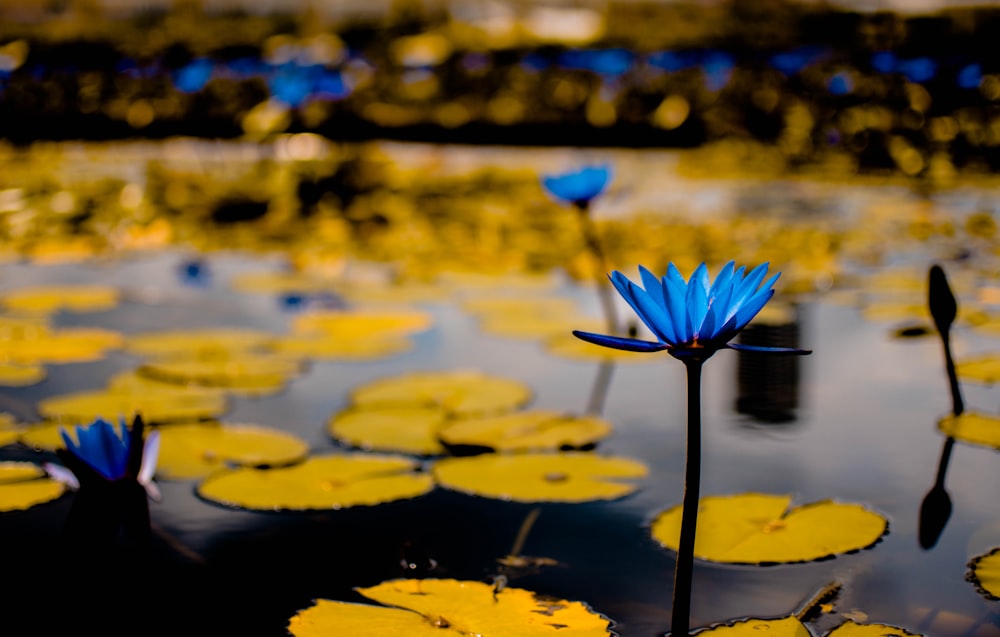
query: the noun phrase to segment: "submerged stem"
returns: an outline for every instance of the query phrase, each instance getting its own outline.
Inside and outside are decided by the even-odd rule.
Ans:
[[[687,402],[688,406],[685,475],[681,528],[674,578],[671,629],[670,634],[674,637],[681,635],[688,635],[690,631],[690,613],[694,552],[700,490],[701,444],[701,393],[700,389],[703,360],[696,358],[683,360],[687,371]]]

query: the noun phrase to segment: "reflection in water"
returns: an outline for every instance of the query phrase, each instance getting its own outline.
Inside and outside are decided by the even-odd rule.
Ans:
[[[602,414],[614,367],[614,363],[609,360],[601,361],[591,390],[586,413],[590,415],[598,416]]]
[[[738,413],[750,416],[758,422],[773,424],[789,423],[796,420],[795,412],[799,403],[800,367],[800,356],[764,356],[751,352],[739,351],[737,358],[737,380],[738,394],[735,407]],[[800,343],[799,312],[796,308],[782,316],[781,320],[753,323],[742,331],[739,338],[740,344],[757,346],[798,348]]]
[[[929,270],[928,285],[928,301],[931,314],[942,341],[947,374],[952,397],[954,417],[960,416],[965,409],[950,346],[950,329],[957,315],[957,303],[941,266],[935,265]],[[948,436],[942,449],[934,485],[926,494],[921,504],[919,516],[918,538],[920,546],[926,550],[935,546],[952,512],[952,501],[944,485],[947,469],[954,444],[954,438]]]

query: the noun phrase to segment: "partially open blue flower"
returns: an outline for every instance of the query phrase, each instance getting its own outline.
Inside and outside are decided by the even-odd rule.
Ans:
[[[542,177],[542,186],[554,197],[565,202],[580,206],[587,204],[606,189],[611,179],[611,168],[607,164],[597,166],[588,166],[560,174],[547,175]]]
[[[66,447],[63,457],[70,471],[51,465],[46,467],[55,478],[77,488],[89,478],[86,474],[97,475],[97,481],[101,479],[112,482],[125,479],[134,480],[140,484],[152,498],[159,499],[159,492],[152,480],[158,456],[159,446],[159,432],[154,431],[145,437],[141,419],[137,418],[130,431],[124,420],[120,420],[118,433],[110,423],[100,418],[87,426],[79,425],[74,427],[72,436],[66,427],[59,430]]]
[[[780,272],[765,280],[768,264],[761,264],[747,274],[744,265],[737,269],[731,260],[722,269],[713,282],[709,280],[706,264],[700,264],[687,282],[672,262],[663,278],[658,278],[643,266],[638,266],[644,288],[636,284],[616,270],[610,276],[612,283],[658,340],[653,342],[631,338],[574,331],[574,335],[583,340],[612,348],[642,352],[667,350],[677,358],[699,355],[705,359],[719,349],[728,348],[752,351],[805,354],[807,350],[759,347],[729,343],[756,315],[775,293],[772,287]]]
[[[75,426],[77,443],[65,429],[59,430],[64,442],[69,450],[108,480],[116,480],[126,476],[130,447],[130,438],[124,421],[120,423],[121,436],[116,433],[113,426],[105,420],[99,418],[88,426]]]

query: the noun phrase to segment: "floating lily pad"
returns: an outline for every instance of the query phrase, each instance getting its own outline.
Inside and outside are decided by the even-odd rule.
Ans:
[[[107,350],[121,347],[125,338],[118,332],[99,328],[68,328],[44,333],[35,338],[25,338],[4,341],[3,353],[6,360],[12,363],[27,366],[43,363],[59,364],[64,363],[89,362],[103,358]]]
[[[964,380],[977,381],[988,384],[992,384],[1000,380],[1000,354],[989,354],[984,356],[972,357],[957,361],[955,365],[957,375]]]
[[[20,438],[21,431],[17,427],[15,419],[11,414],[0,412],[0,447],[16,443]]]
[[[757,565],[814,561],[871,547],[887,532],[888,522],[884,517],[860,505],[826,500],[790,508],[792,496],[752,493],[708,497],[701,498],[694,554],[698,559],[714,562]],[[680,534],[682,506],[677,506],[660,513],[651,524],[652,536],[663,546],[676,551]]]
[[[904,629],[898,627],[881,624],[858,623],[849,620],[840,625],[827,633],[827,637],[920,637],[919,633],[912,633]]]
[[[771,637],[812,637],[812,632],[795,616],[776,619],[759,619],[753,618],[724,624],[697,631],[697,635],[704,635],[714,637],[756,637],[760,635]],[[849,620],[826,633],[826,637],[920,637],[918,635],[899,628],[882,624],[860,624]]]
[[[99,416],[113,423],[122,417],[130,420],[136,414],[140,414],[147,423],[186,421],[217,417],[223,413],[227,407],[225,395],[217,392],[191,391],[176,387],[171,389],[156,390],[152,389],[131,391],[124,389],[115,389],[78,392],[50,397],[39,401],[37,408],[40,415],[44,418],[58,423],[71,424],[89,423]]]
[[[44,367],[31,365],[0,364],[0,386],[11,387],[23,387],[37,384],[46,378],[47,373]]]
[[[512,290],[525,291],[542,291],[549,290],[555,287],[557,281],[554,277],[546,275],[514,274],[492,274],[476,272],[465,272],[447,271],[439,273],[439,280],[444,284],[458,288],[463,288],[479,292],[483,290],[503,290],[506,294]]]
[[[612,431],[611,423],[594,416],[578,416],[543,410],[533,410],[488,417],[463,419],[450,424],[440,431],[440,439],[448,446],[466,445],[506,452],[564,450],[585,448],[608,436]]]
[[[399,309],[395,310],[361,311],[320,311],[301,314],[293,319],[291,327],[294,332],[320,332],[345,339],[385,337],[409,335],[425,331],[432,325],[432,318],[430,314],[418,310]]]
[[[491,376],[476,371],[456,370],[458,371],[418,372],[376,380],[358,387],[352,391],[351,397],[355,405],[366,406],[382,404],[403,404],[441,407],[453,416],[464,416],[494,414],[513,410],[528,402],[532,396],[530,388],[514,380]]]
[[[437,461],[432,468],[433,475],[441,486],[473,495],[519,502],[580,502],[621,498],[635,491],[637,486],[626,481],[644,477],[648,472],[647,466],[637,461],[624,458],[606,457],[584,452],[565,452],[561,453],[489,454],[468,457],[448,458]]]
[[[557,356],[579,361],[592,362],[605,362],[626,363],[649,362],[663,359],[654,354],[634,352],[605,347],[584,341],[576,337],[570,332],[555,335],[546,339],[544,346],[546,351]],[[573,327],[573,329],[581,329],[581,324]],[[599,328],[597,332],[604,333],[603,328]]]
[[[303,370],[302,359],[281,355],[231,352],[227,355],[205,358],[180,356],[152,360],[138,367],[137,374],[163,382],[184,385],[192,384],[197,386],[220,388],[233,392],[254,395],[265,395],[282,390],[290,379],[299,375]]]
[[[23,462],[0,462],[0,512],[6,512],[27,509],[40,504],[54,500],[65,493],[66,487],[60,482],[50,479],[42,468],[31,463]]]
[[[94,239],[89,237],[59,237],[61,238],[45,239],[33,244],[25,250],[25,255],[34,265],[54,265],[72,263],[81,263],[89,260],[99,253],[98,247]]]
[[[248,424],[216,423],[171,424],[160,428],[160,446],[156,474],[160,479],[179,480],[201,478],[224,466],[279,466],[299,462],[307,456],[309,449],[307,443],[293,434],[281,430]]]
[[[1000,600],[1000,546],[985,554],[974,557],[969,563],[966,579],[975,585],[978,591],[983,595],[992,600]]]
[[[172,330],[131,335],[126,344],[127,351],[137,355],[151,357],[169,357],[183,354],[195,357],[206,357],[233,352],[242,352],[262,348],[274,340],[276,335],[261,331],[241,328],[224,328],[220,327],[183,330]]]
[[[18,439],[23,444],[37,451],[53,451],[65,447],[60,431],[64,425],[49,422],[45,422],[27,426],[21,431]],[[80,422],[92,422],[95,418],[85,421],[81,420]]]
[[[360,338],[326,335],[314,335],[288,336],[279,338],[272,343],[269,349],[279,354],[324,361],[356,361],[379,360],[411,351],[414,346],[413,340],[403,337]]]
[[[93,312],[107,310],[117,306],[121,295],[117,288],[99,285],[63,286],[52,285],[24,288],[3,293],[0,297],[0,302],[9,311],[32,314],[47,314],[62,310],[76,312]]]
[[[419,455],[439,455],[445,453],[445,449],[438,440],[438,433],[447,421],[447,412],[436,406],[402,405],[374,405],[352,408],[336,414],[328,423],[328,431],[333,437],[355,447],[371,450]]]
[[[197,488],[198,494],[203,498],[226,506],[265,511],[334,510],[359,506],[370,506],[419,496],[433,490],[434,484],[430,476],[419,471],[420,463],[408,458],[357,453],[310,458],[299,464],[287,467],[269,469],[241,468],[221,470],[205,479]]]
[[[333,291],[336,282],[332,279],[301,272],[252,272],[237,274],[231,279],[230,284],[233,289],[243,292],[276,294],[297,293],[316,293]]]
[[[350,285],[339,288],[342,295],[354,303],[370,305],[385,304],[420,303],[439,302],[449,299],[451,290],[437,284],[403,283],[398,284],[378,286],[368,285]]]
[[[478,635],[482,637],[604,637],[611,635],[609,621],[583,604],[539,595],[523,589],[508,587],[496,592],[492,585],[474,581],[417,579],[384,582],[372,587],[357,589],[360,594],[385,606],[378,606],[321,599],[289,620],[288,631],[296,637],[318,637],[333,634],[342,634],[354,637],[381,637],[385,635],[405,635],[409,637],[442,637],[466,635]]]
[[[564,317],[580,313],[577,305],[572,299],[553,297],[539,297],[535,298],[522,296],[487,296],[489,297],[467,298],[461,304],[465,311],[481,316],[501,315],[506,316],[557,316]]]
[[[967,411],[958,416],[948,415],[941,419],[938,423],[939,430],[946,435],[969,444],[988,447],[1000,450],[1000,417],[988,414]]]

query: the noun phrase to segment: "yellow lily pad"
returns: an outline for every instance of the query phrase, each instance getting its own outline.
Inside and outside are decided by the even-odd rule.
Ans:
[[[873,546],[887,532],[888,522],[884,517],[860,505],[826,500],[790,508],[792,496],[754,493],[734,494],[701,498],[694,554],[696,558],[713,562],[741,564],[764,564],[805,562],[823,559]],[[651,526],[652,536],[663,546],[676,552],[680,533],[682,506],[677,506],[658,514]]]
[[[445,271],[440,273],[438,280],[443,284],[454,287],[477,291],[488,290],[502,290],[506,292],[511,290],[540,292],[550,290],[555,287],[557,282],[555,277],[547,275],[517,274],[493,274],[478,272]]]
[[[812,637],[811,633],[799,619],[793,616],[776,619],[762,619],[752,618],[724,624],[696,631],[698,635],[711,635],[711,637],[747,637],[759,635],[766,635],[770,637]]]
[[[288,631],[296,637],[317,637],[334,634],[350,635],[354,637],[381,637],[385,635],[405,635],[409,637],[441,637],[471,635],[486,637],[606,637],[611,634],[609,621],[583,604],[544,596],[522,589],[506,587],[496,593],[493,586],[482,582],[437,579],[387,581],[372,587],[357,589],[360,594],[385,606],[378,606],[321,599],[289,620]]]
[[[30,462],[0,462],[0,512],[24,510],[40,504],[54,500],[64,494],[66,490],[65,485],[57,481],[50,479],[42,468]]]
[[[916,633],[912,633],[904,629],[898,627],[881,624],[858,623],[848,620],[827,633],[827,637],[921,637]]]
[[[34,265],[53,265],[86,262],[99,253],[98,245],[93,238],[85,237],[62,237],[50,239],[44,239],[33,244],[25,250],[25,255]]]
[[[333,279],[302,272],[253,272],[237,274],[231,279],[230,284],[233,289],[242,292],[275,294],[298,293],[313,293],[333,291],[336,283]]]
[[[31,314],[47,314],[62,310],[76,312],[92,312],[108,310],[115,307],[120,299],[120,293],[118,289],[110,286],[96,285],[64,286],[53,285],[31,287],[8,291],[0,296],[0,302],[9,311]]]
[[[160,448],[156,473],[158,478],[172,480],[196,479],[206,476],[218,469],[228,466],[251,466],[255,467],[288,465],[303,460],[309,452],[308,444],[293,434],[277,429],[248,424],[214,423],[173,424],[159,427],[160,437]]]
[[[413,340],[403,337],[356,338],[351,337],[320,335],[283,336],[273,342],[269,349],[279,354],[328,361],[358,361],[377,360],[408,352],[414,348]]]
[[[494,414],[513,410],[528,402],[532,396],[530,388],[514,380],[491,376],[472,370],[457,370],[455,371],[418,372],[375,380],[354,389],[350,395],[355,405],[366,406],[381,404],[398,404],[439,406],[453,416],[464,416]]]
[[[974,557],[969,563],[966,579],[975,585],[978,591],[989,599],[996,600],[1000,599],[1000,547],[993,549],[985,554]]]
[[[443,487],[473,495],[519,502],[581,502],[621,498],[635,491],[637,486],[623,480],[645,477],[648,472],[647,466],[637,461],[624,458],[606,457],[584,452],[563,452],[559,453],[489,454],[468,457],[446,458],[435,463],[431,469],[435,479]]]
[[[958,416],[948,415],[941,419],[938,423],[939,430],[946,435],[970,444],[988,447],[1000,450],[1000,417],[988,414],[967,411]]]
[[[11,387],[23,387],[33,385],[38,383],[45,379],[47,373],[44,367],[29,365],[5,364],[0,364],[0,386]]]
[[[183,330],[173,330],[136,334],[129,336],[126,345],[126,350],[136,355],[150,357],[170,357],[184,354],[193,357],[210,357],[215,355],[259,349],[269,344],[275,339],[276,335],[261,331],[241,328],[230,328],[220,327]]]
[[[755,637],[761,635],[772,637],[812,637],[812,634],[796,616],[774,619],[761,619],[753,618],[736,621],[697,631],[693,634],[715,637]],[[896,627],[880,624],[861,624],[848,620],[827,633],[825,637],[920,637],[918,635]]]
[[[344,339],[401,336],[409,335],[425,331],[431,327],[433,321],[431,315],[423,311],[403,309],[389,310],[373,311],[320,311],[304,313],[295,317],[291,325],[292,331],[300,333],[319,332]]]
[[[419,470],[419,462],[400,456],[383,456],[358,453],[313,457],[293,466],[271,469],[241,468],[220,470],[197,485],[197,492],[203,498],[226,506],[265,511],[335,510],[359,506],[369,506],[416,497],[427,493],[435,487],[432,478]]]
[[[91,423],[96,417],[102,417],[111,422],[117,422],[120,416],[130,420],[136,414],[141,414],[146,423],[159,423],[175,421],[191,421],[206,418],[214,418],[224,413],[227,407],[225,395],[217,392],[192,391],[176,387],[171,389],[153,389],[132,391],[121,389],[114,389],[78,392],[55,396],[39,401],[37,409],[42,418],[63,424]]]
[[[66,446],[61,436],[60,431],[64,425],[50,422],[45,422],[27,426],[21,431],[18,439],[23,444],[37,451],[55,451]],[[79,422],[92,422],[95,418],[90,418],[92,419]]]
[[[352,302],[356,304],[374,305],[379,304],[384,305],[391,304],[440,302],[448,299],[451,294],[450,290],[440,285],[431,283],[425,284],[410,282],[398,284],[381,286],[363,285],[349,285],[340,288],[340,293]]]
[[[304,371],[302,361],[298,358],[281,355],[232,352],[228,355],[206,358],[180,356],[152,360],[138,367],[137,374],[166,383],[221,388],[229,391],[254,395],[264,395],[282,390],[290,379]]]
[[[0,412],[0,447],[13,444],[19,441],[21,434],[21,430],[17,427],[15,419],[11,414]]]
[[[333,437],[350,445],[364,449],[420,455],[439,455],[445,453],[445,449],[438,440],[437,435],[446,422],[447,414],[442,408],[435,406],[403,405],[374,405],[352,408],[336,414],[328,423],[328,431]]]
[[[964,359],[957,361],[955,365],[957,375],[964,380],[977,381],[988,384],[992,384],[1000,380],[1000,354],[988,354],[980,356]]]
[[[915,300],[911,301],[887,300],[881,300],[865,304],[861,310],[863,318],[873,321],[916,321],[929,322],[931,318],[926,302]]]
[[[592,445],[612,433],[612,424],[595,416],[579,416],[544,410],[533,410],[488,417],[463,419],[450,424],[439,432],[443,443],[450,446],[465,445],[490,448],[495,451],[512,452],[581,449]]]
[[[663,359],[655,353],[646,353],[634,352],[605,347],[584,341],[574,336],[571,330],[561,334],[557,334],[546,339],[544,344],[545,350],[554,355],[578,361],[593,362],[606,362],[625,363],[650,362]],[[597,328],[595,332],[602,333],[606,331],[602,328]],[[571,329],[587,329],[578,325]]]
[[[461,305],[465,311],[481,316],[501,315],[506,316],[556,316],[565,317],[579,314],[579,309],[573,299],[553,297],[539,297],[535,298],[520,296],[488,296],[488,297],[466,298]]]
[[[125,339],[120,333],[100,328],[67,328],[49,332],[36,338],[25,338],[5,341],[0,357],[13,364],[29,366],[41,363],[50,363],[55,364],[64,363],[87,362],[101,359],[109,349],[120,348]]]

